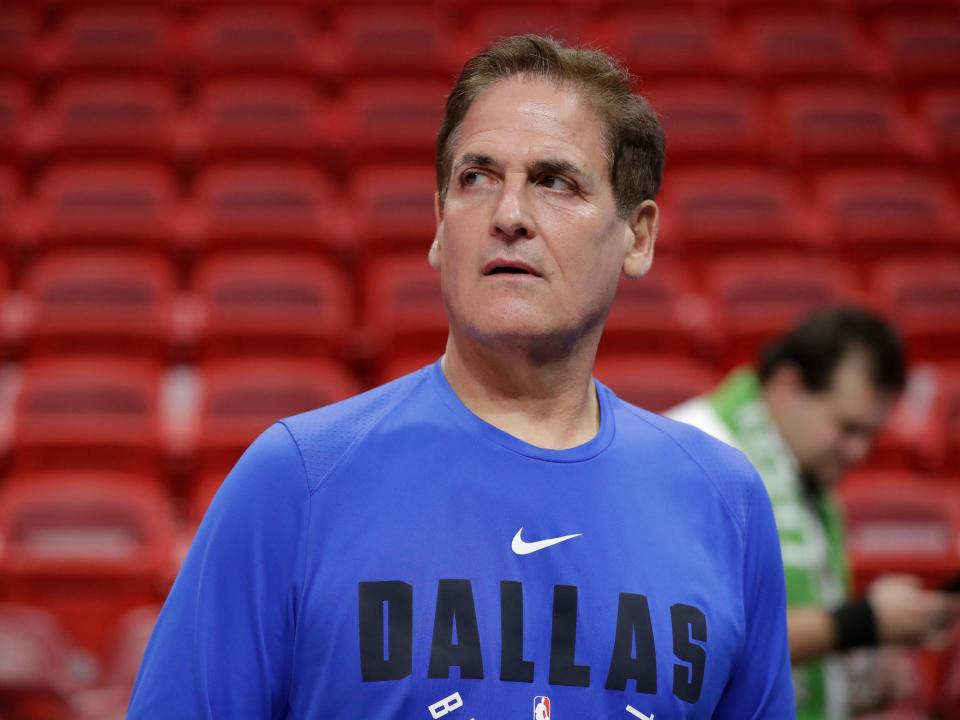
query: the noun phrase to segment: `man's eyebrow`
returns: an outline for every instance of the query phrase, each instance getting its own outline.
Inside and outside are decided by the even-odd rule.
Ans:
[[[458,169],[464,166],[471,165],[481,167],[491,167],[496,164],[493,158],[489,156],[473,153],[466,153],[456,162],[455,169]]]
[[[531,162],[527,167],[528,175],[555,174],[562,174],[586,177],[586,173],[576,165],[568,160],[558,159],[545,159]],[[474,153],[466,153],[455,164],[455,171],[464,166],[493,167],[498,163],[490,156]]]
[[[559,159],[545,159],[531,163],[528,167],[528,173],[532,175],[549,174],[560,174],[575,175],[583,178],[586,174],[577,166],[570,161]]]

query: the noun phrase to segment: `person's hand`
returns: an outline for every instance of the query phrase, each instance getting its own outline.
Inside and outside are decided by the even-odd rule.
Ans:
[[[905,575],[891,575],[880,578],[869,588],[867,595],[875,616],[878,640],[883,644],[901,644],[914,645],[933,642],[949,628],[960,609],[956,600],[946,593],[924,590],[919,579]]]

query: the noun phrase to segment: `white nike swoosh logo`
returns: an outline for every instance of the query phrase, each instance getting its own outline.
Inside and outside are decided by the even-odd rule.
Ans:
[[[532,542],[525,542],[521,536],[524,527],[521,527],[513,538],[511,548],[514,553],[520,555],[527,555],[582,535],[581,533],[574,534]]]

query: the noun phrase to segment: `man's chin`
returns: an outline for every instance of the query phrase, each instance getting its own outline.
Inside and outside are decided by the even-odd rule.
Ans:
[[[533,357],[542,356],[545,360],[570,353],[576,349],[578,335],[566,329],[560,330],[547,326],[533,318],[525,318],[512,317],[469,326],[468,333],[480,344],[487,347],[495,347],[505,352],[523,352]]]

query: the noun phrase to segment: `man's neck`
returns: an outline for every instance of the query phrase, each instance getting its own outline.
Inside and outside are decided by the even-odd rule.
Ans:
[[[468,340],[457,342],[451,333],[442,365],[443,371],[454,392],[471,411],[486,422],[530,444],[547,449],[568,449],[587,442],[598,433],[600,425],[600,408],[592,377],[595,346],[587,356],[583,351],[554,359],[533,358],[521,351],[508,354],[488,352]]]

